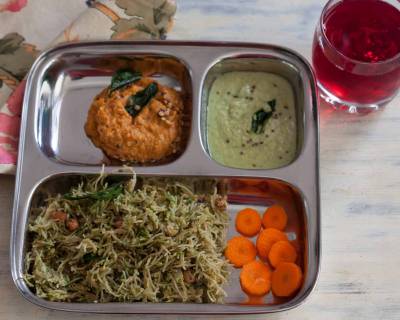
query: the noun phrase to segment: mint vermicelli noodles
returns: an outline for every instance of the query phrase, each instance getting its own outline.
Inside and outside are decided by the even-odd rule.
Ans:
[[[225,198],[217,193],[215,181],[208,180],[138,179],[134,178],[128,181],[113,183],[103,174],[98,177],[88,179],[71,189],[69,193],[46,198],[44,206],[32,209],[29,227],[30,242],[25,259],[25,281],[38,296],[53,301],[78,302],[129,302],[133,301],[154,302],[222,302],[225,295],[223,288],[228,276],[228,264],[223,255],[228,219]],[[202,193],[196,191],[203,188]]]

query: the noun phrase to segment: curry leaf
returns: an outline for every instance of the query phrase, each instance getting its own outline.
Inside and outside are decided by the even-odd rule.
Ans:
[[[82,259],[84,263],[89,263],[97,258],[97,256],[95,254],[91,253],[87,253],[83,255]]]
[[[129,97],[125,106],[126,111],[133,117],[137,115],[143,108],[143,107],[147,105],[153,97],[157,94],[158,90],[157,84],[153,82],[153,83],[149,84],[146,88]]]
[[[127,85],[135,82],[139,80],[142,76],[141,72],[132,71],[128,69],[122,69],[117,71],[116,71],[112,77],[110,87],[110,92],[114,91]]]
[[[79,200],[83,199],[102,200],[111,200],[115,198],[120,195],[123,191],[123,186],[119,183],[102,190],[94,192],[84,192],[83,194],[79,195],[75,195],[71,193],[64,194],[64,198],[68,200]]]
[[[276,102],[276,98],[267,102],[271,109],[270,111],[265,111],[264,109],[260,109],[253,114],[251,124],[251,131],[258,134],[262,133],[265,122],[272,116],[275,111]]]

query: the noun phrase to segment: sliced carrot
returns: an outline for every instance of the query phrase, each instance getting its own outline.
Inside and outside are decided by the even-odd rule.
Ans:
[[[262,221],[264,228],[275,228],[279,230],[284,230],[287,224],[288,217],[283,207],[282,207],[278,205],[274,205],[266,209],[263,216]]]
[[[268,267],[261,261],[256,260],[244,265],[242,270],[240,274],[240,283],[242,288],[247,294],[257,296],[261,296],[266,294],[270,291],[271,285],[271,273]]]
[[[265,260],[268,258],[268,255],[271,248],[274,243],[278,241],[288,241],[286,234],[281,231],[277,229],[272,228],[268,228],[261,231],[257,239],[256,244],[257,250],[259,257]]]
[[[281,262],[295,262],[297,258],[297,253],[295,248],[287,241],[277,241],[277,242],[273,244],[269,252],[268,257],[270,263],[273,267],[277,267]]]
[[[299,266],[293,263],[287,262],[281,262],[277,267],[272,274],[272,290],[273,294],[279,297],[288,297],[290,296],[299,289],[302,283],[302,272]]]
[[[225,250],[225,257],[236,267],[242,267],[243,265],[252,261],[256,258],[257,251],[253,243],[248,239],[242,236],[237,236],[232,238],[228,241],[227,246]]]
[[[246,208],[238,212],[235,223],[237,231],[243,235],[246,236],[250,237],[254,236],[260,231],[261,227],[261,219],[259,213],[255,210],[250,208]]]

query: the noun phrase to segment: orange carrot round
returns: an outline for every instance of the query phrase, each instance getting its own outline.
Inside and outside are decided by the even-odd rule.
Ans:
[[[259,257],[265,260],[268,258],[268,255],[271,248],[274,243],[278,241],[288,241],[286,234],[281,231],[277,229],[272,228],[268,228],[261,231],[257,239],[256,244],[257,250]]]
[[[266,294],[270,291],[271,285],[271,273],[268,267],[260,261],[256,260],[244,265],[242,270],[240,274],[240,283],[243,291],[250,295],[257,296],[261,296]]]
[[[268,257],[270,263],[273,267],[277,267],[281,262],[295,262],[297,258],[297,256],[296,249],[287,241],[277,241],[277,242],[273,244],[269,252]]]
[[[245,236],[251,237],[254,236],[260,231],[261,227],[261,219],[259,213],[255,210],[250,208],[246,208],[238,212],[235,223],[237,231],[241,234]]]
[[[225,257],[236,267],[241,267],[247,263],[252,262],[256,257],[257,251],[253,243],[248,239],[242,236],[237,236],[232,238],[228,241],[227,246],[225,250]]]
[[[288,217],[283,207],[282,207],[278,205],[274,205],[266,209],[263,216],[262,221],[264,228],[275,228],[279,230],[284,230],[287,224]]]
[[[273,294],[279,297],[289,297],[299,289],[302,283],[302,272],[299,266],[293,263],[287,262],[281,262],[277,267],[272,274],[272,290]]]

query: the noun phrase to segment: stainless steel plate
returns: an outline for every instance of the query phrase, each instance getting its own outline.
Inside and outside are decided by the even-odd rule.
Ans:
[[[23,111],[11,241],[11,266],[14,282],[23,295],[31,302],[49,308],[74,311],[114,313],[265,313],[286,310],[299,304],[308,296],[315,284],[319,270],[320,247],[318,115],[314,80],[310,68],[303,58],[288,49],[260,44],[201,42],[149,42],[105,42],[79,43],[60,46],[43,53],[35,63],[28,78]],[[230,187],[229,202],[231,215],[242,205],[248,204],[265,206],[274,201],[270,195],[285,189],[292,197],[297,214],[291,218],[301,226],[298,235],[303,258],[304,283],[297,295],[287,300],[267,300],[261,305],[245,305],[235,272],[227,289],[228,297],[225,304],[183,304],[107,303],[101,304],[49,302],[39,298],[30,291],[23,279],[23,269],[27,222],[32,201],[37,201],[38,191],[55,184],[68,183],[70,175],[98,173],[104,158],[101,152],[93,146],[82,130],[91,100],[95,94],[105,87],[113,71],[123,66],[137,64],[146,59],[154,59],[157,79],[181,91],[185,99],[188,138],[183,153],[165,163],[134,167],[138,175],[165,176],[204,176],[227,180]],[[259,68],[285,77],[291,84],[295,93],[298,125],[298,137],[297,158],[287,166],[270,170],[244,170],[225,167],[212,160],[208,154],[205,119],[208,90],[213,79],[219,73],[231,70],[253,70]],[[123,168],[113,163],[105,172],[115,173]],[[163,65],[172,64],[176,72],[168,73]]]

